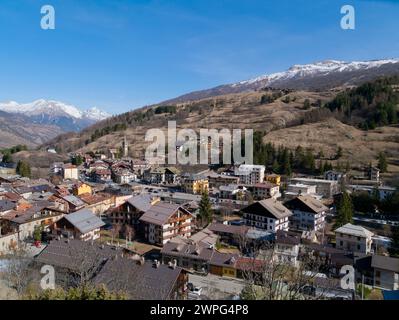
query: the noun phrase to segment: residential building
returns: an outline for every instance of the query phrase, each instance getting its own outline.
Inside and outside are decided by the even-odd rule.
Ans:
[[[78,239],[84,241],[95,240],[100,238],[100,230],[105,224],[100,218],[95,215],[88,209],[83,209],[76,212],[66,215],[52,226],[55,233],[62,235],[67,238],[71,238]]]
[[[262,183],[264,181],[265,173],[265,166],[261,165],[240,165],[239,167],[235,168],[235,175],[239,177],[240,181],[240,183],[245,184],[254,185],[258,183]]]
[[[79,173],[78,169],[75,165],[69,164],[64,164],[63,169],[63,178],[66,180],[78,180],[79,178]]]
[[[223,185],[238,184],[239,182],[239,177],[232,176],[228,175],[219,174],[211,171],[203,175],[206,175],[208,179],[210,188],[218,188]]]
[[[42,265],[50,265],[55,268],[57,276],[55,280],[57,285],[62,286],[69,286],[71,278],[79,282],[79,275],[84,274],[85,277],[90,278],[95,285],[104,285],[111,291],[121,291],[126,292],[128,299],[141,300],[179,300],[185,298],[185,291],[188,279],[187,274],[180,268],[173,265],[169,266],[156,262],[147,262],[142,259],[138,259],[133,256],[129,256],[127,252],[121,248],[111,246],[89,241],[82,241],[75,239],[58,239],[50,242],[48,246],[35,258],[39,271]]]
[[[133,181],[135,181],[137,180],[137,176],[135,173],[128,169],[119,169],[113,171],[113,181],[116,183],[123,184],[127,184]]]
[[[242,242],[246,237],[246,233],[248,232],[249,228],[250,227],[244,226],[231,225],[219,223],[213,223],[207,228],[215,234],[219,236],[219,240],[224,243],[234,245],[239,245],[241,240]]]
[[[273,184],[280,186],[281,182],[281,176],[276,174],[267,174],[265,178],[266,181]]]
[[[130,197],[120,205],[115,208],[108,211],[108,217],[113,225],[126,225],[134,227],[136,232],[140,232],[139,227],[139,220],[144,213],[150,209],[152,205],[154,205],[160,201],[159,197],[155,197],[148,194],[141,194],[139,195]]]
[[[338,182],[339,181],[333,181],[321,179],[303,178],[292,178],[291,180],[291,184],[299,184],[316,186],[316,193],[321,195],[326,198],[332,198],[332,197],[340,192],[340,186]]]
[[[279,230],[276,234],[275,246],[273,254],[273,260],[280,264],[289,264],[294,266],[298,266],[298,258],[301,240],[300,236],[296,234],[291,233]]]
[[[263,182],[265,183],[260,183],[256,184],[253,186],[248,186],[248,188],[252,193],[254,197],[256,200],[260,200],[270,198],[279,199],[281,196],[279,185],[268,182]]]
[[[128,299],[137,300],[181,300],[186,298],[186,291],[188,280],[188,276],[185,270],[173,264],[161,264],[159,260],[153,262],[141,260],[135,260],[124,257],[119,257],[115,259],[108,259],[94,279],[94,283],[98,285],[104,285],[111,291],[119,291],[123,290],[127,295]]]
[[[80,199],[84,201],[86,203],[86,207],[85,208],[89,209],[94,214],[101,217],[104,213],[115,205],[116,197],[113,195],[106,193],[98,193],[93,195],[91,194],[84,194],[80,196]]]
[[[82,182],[77,182],[79,183],[74,184],[72,188],[72,191],[75,196],[79,196],[85,194],[92,194],[92,190],[91,186],[87,184]]]
[[[191,237],[193,217],[191,213],[183,207],[179,205],[162,202],[158,202],[143,214],[139,220],[143,225],[145,239],[152,244],[163,245],[176,236],[181,236],[186,238]]]
[[[302,231],[320,231],[324,229],[325,225],[325,221],[328,209],[323,203],[310,196],[299,196],[285,203],[285,206],[291,210],[293,214],[290,218],[290,229],[294,229]]]
[[[241,185],[227,185],[223,186],[219,186],[219,195],[221,199],[241,200],[244,200],[247,192],[247,188]]]
[[[367,254],[371,254],[372,244],[372,238],[374,234],[365,228],[360,226],[353,225],[349,223],[335,230],[336,240],[336,248],[351,252],[357,252]]]
[[[371,265],[374,270],[374,287],[382,289],[391,290],[399,290],[399,259],[385,256],[377,255],[373,255]]]
[[[111,181],[111,179],[112,175],[111,170],[107,169],[96,169],[93,174],[93,177],[96,182],[106,182]]]
[[[225,276],[236,277],[236,271],[234,266],[234,262],[239,256],[235,254],[220,253],[213,247],[201,242],[195,242],[189,239],[174,238],[175,239],[165,244],[161,251],[163,263],[167,264],[168,263],[175,264],[187,270],[191,270],[205,274],[210,273],[221,276]]]
[[[300,195],[306,196],[309,195],[315,197],[316,195],[316,186],[314,185],[307,185],[299,183],[294,183],[296,184],[289,184],[286,191],[284,195],[286,199],[291,199],[296,197]]]
[[[341,181],[346,179],[346,174],[342,172],[331,170],[326,172],[325,171],[324,178],[327,180],[333,181],[337,181],[341,182]]]
[[[174,184],[177,182],[178,176],[180,172],[177,168],[171,167],[160,167],[153,169],[149,169],[144,172],[144,180],[148,182],[148,183],[157,184]]]
[[[289,218],[293,213],[280,202],[274,199],[264,199],[266,200],[259,201],[252,204],[242,210],[245,223],[248,226],[268,231],[277,232],[278,230],[289,231]]]
[[[86,203],[84,201],[77,197],[73,195],[68,195],[61,198],[68,203],[68,212],[74,212],[84,208],[86,205]]]
[[[0,217],[8,213],[16,208],[16,203],[7,199],[3,200],[0,200]]]
[[[193,194],[201,194],[204,192],[208,192],[209,188],[209,182],[207,177],[203,175],[199,174],[187,174],[182,177],[182,187],[185,192]]]
[[[42,228],[44,230],[49,230],[50,226],[62,218],[65,214],[65,212],[60,211],[52,207],[52,203],[47,201],[40,201],[32,204],[22,210],[14,210],[3,216],[1,221],[2,229],[13,230],[18,233],[19,240],[22,241],[33,238],[34,231],[38,228]]]
[[[368,194],[371,195],[378,193],[379,198],[380,200],[384,200],[388,197],[392,195],[396,192],[396,188],[393,187],[383,186],[363,185],[348,185],[347,188],[350,191],[354,193],[361,193],[363,192]]]

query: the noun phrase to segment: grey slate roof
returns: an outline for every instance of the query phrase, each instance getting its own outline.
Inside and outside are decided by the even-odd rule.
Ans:
[[[266,199],[255,203],[241,210],[244,212],[252,214],[264,216],[276,219],[282,219],[291,216],[293,213],[280,202],[276,200],[271,198],[272,199]]]
[[[336,233],[340,233],[353,235],[354,236],[367,238],[368,237],[372,237],[374,234],[370,231],[363,227],[355,225],[349,223],[335,230]]]
[[[8,200],[0,200],[0,213],[3,212],[8,211],[14,209],[15,205],[15,203]]]
[[[150,209],[146,211],[140,219],[142,221],[160,226],[166,223],[169,219],[176,211],[180,209],[188,214],[192,214],[191,213],[179,205],[175,204],[172,204],[164,202],[160,202],[150,207]]]
[[[82,201],[82,200],[77,197],[73,195],[68,195],[64,197],[63,198],[63,199],[77,207],[82,206],[86,205],[84,204],[86,203]]]
[[[316,199],[311,196],[299,196],[287,202],[286,205],[292,209],[301,210],[307,212],[311,212],[316,214],[319,213],[328,211],[327,207],[323,205],[323,203]]]
[[[94,266],[98,266],[106,260],[116,255],[118,251],[112,247],[108,246],[102,246],[97,243],[93,243],[74,239],[63,239],[51,241],[49,245],[35,258],[36,262],[44,264],[48,264],[60,268],[65,268],[74,271],[81,270],[86,267],[91,268]]]
[[[149,194],[141,194],[137,196],[134,196],[128,199],[127,202],[140,211],[145,212],[151,208],[152,196]]]
[[[83,209],[76,212],[66,215],[64,218],[68,221],[77,229],[83,234],[99,228],[100,228],[106,224],[98,217],[93,214],[90,210],[86,209]]]
[[[393,272],[399,273],[399,260],[398,258],[394,258],[383,256],[377,255],[373,255],[372,258],[372,262],[371,264],[373,268],[375,268],[392,271]]]
[[[172,298],[171,295],[182,269],[178,267],[174,268],[161,264],[157,267],[151,262],[146,262],[142,265],[135,261],[130,259],[118,257],[118,258],[109,259],[101,270],[94,279],[95,284],[105,284],[109,290],[116,291],[121,290],[127,292],[130,299],[139,300],[164,300]]]

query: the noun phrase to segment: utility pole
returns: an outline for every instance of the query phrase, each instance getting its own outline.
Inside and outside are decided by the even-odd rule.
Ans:
[[[364,300],[364,274],[362,274],[362,287],[361,300]]]

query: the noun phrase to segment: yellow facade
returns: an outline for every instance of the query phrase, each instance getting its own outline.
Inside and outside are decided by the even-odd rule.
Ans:
[[[280,186],[281,180],[281,176],[279,175],[274,174],[272,175],[267,175],[265,180],[269,182],[277,185]]]
[[[234,268],[227,267],[223,267],[223,276],[228,277],[234,277],[234,279],[237,275],[236,269]]]
[[[82,183],[84,184],[80,184],[74,187],[73,191],[74,195],[79,196],[79,195],[88,194],[92,194],[92,189],[89,185]]]
[[[200,194],[204,192],[209,190],[209,184],[208,180],[198,180],[193,183],[193,193],[196,194]]]

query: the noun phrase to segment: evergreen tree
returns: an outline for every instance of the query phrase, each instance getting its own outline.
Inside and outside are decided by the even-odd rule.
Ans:
[[[336,228],[340,227],[348,223],[352,223],[353,221],[353,206],[352,201],[350,196],[346,191],[344,187],[343,189],[342,196],[337,205],[337,216],[336,220],[335,227]]]
[[[339,159],[343,156],[343,151],[342,147],[339,146],[337,150],[337,152],[335,158],[336,159],[338,160]]]
[[[387,172],[388,166],[386,157],[385,153],[381,152],[380,153],[378,157],[378,167],[382,173],[383,173]]]
[[[209,224],[212,220],[212,216],[213,214],[211,204],[208,193],[207,191],[206,191],[202,193],[202,196],[199,205],[199,213],[201,221],[202,224],[205,225]]]
[[[290,157],[289,153],[287,149],[286,148],[283,152],[282,161],[282,170],[285,175],[290,176],[291,176],[292,172],[291,164],[290,161]]]
[[[31,176],[31,170],[30,166],[27,162],[20,160],[17,165],[16,171],[18,175],[23,176],[21,177],[26,177],[30,178]]]
[[[4,154],[2,160],[2,162],[7,163],[13,163],[13,160],[11,154],[8,152]]]
[[[319,162],[319,166],[318,170],[321,175],[323,175],[326,171],[325,172],[325,167],[323,161],[320,160]]]
[[[273,172],[275,173],[279,173],[280,168],[278,163],[276,158],[273,162],[272,169]]]

